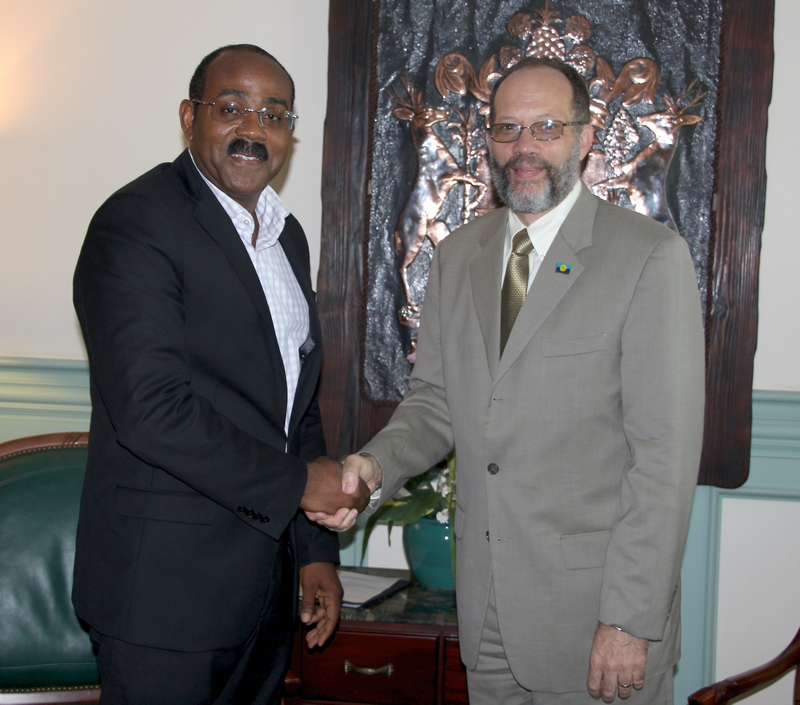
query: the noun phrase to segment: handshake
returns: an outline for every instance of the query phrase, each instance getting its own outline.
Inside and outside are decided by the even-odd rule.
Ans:
[[[311,520],[335,531],[346,531],[354,525],[358,515],[368,505],[371,494],[382,485],[382,471],[376,459],[368,455],[348,455],[342,463],[323,456],[307,464],[307,483],[299,506]]]

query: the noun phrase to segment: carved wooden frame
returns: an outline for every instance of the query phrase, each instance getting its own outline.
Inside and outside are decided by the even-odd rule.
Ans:
[[[759,258],[764,217],[766,182],[765,166],[767,117],[772,85],[774,0],[723,0],[723,16],[715,177],[706,322],[707,356],[705,434],[700,483],[730,488],[743,484],[748,476],[751,434],[753,362],[757,338]],[[329,452],[338,456],[359,447],[384,425],[396,404],[371,401],[364,392],[363,367],[366,304],[369,172],[373,118],[376,104],[375,65],[379,0],[330,0],[328,96],[324,145],[322,191],[323,213],[318,295],[325,353],[321,400]]]

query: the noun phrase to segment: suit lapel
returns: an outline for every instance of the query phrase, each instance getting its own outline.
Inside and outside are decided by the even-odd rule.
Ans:
[[[507,209],[500,209],[493,215],[486,216],[487,220],[491,218],[480,240],[481,248],[471,261],[469,267],[472,295],[477,318],[484,341],[490,375],[493,379],[496,375],[499,356],[499,338],[501,283],[501,275],[505,233],[507,226]]]
[[[183,175],[188,188],[195,202],[194,215],[200,226],[218,245],[240,281],[259,316],[263,333],[270,353],[270,358],[281,378],[285,381],[285,372],[268,304],[253,264],[240,238],[229,217],[216,198],[202,179],[186,150],[176,159],[176,165]],[[282,394],[283,402],[281,408],[286,409],[286,395],[285,384],[276,389],[276,394]]]
[[[289,217],[279,240],[289,262],[298,283],[302,290],[308,306],[309,318],[309,341],[310,349],[303,357],[289,424],[289,436],[293,433],[297,424],[304,414],[313,397],[318,382],[321,365],[321,332],[316,307],[316,301],[309,275],[307,258],[298,246],[302,236],[299,226]]]
[[[580,276],[584,268],[577,253],[591,245],[593,224],[597,206],[595,197],[583,186],[578,198],[549,249],[529,291],[527,299],[519,314],[510,334],[503,354],[500,359],[493,379],[497,380],[509,369],[524,350],[532,338]],[[570,273],[557,272],[557,266],[560,262],[571,266]],[[499,302],[497,312],[499,318]]]

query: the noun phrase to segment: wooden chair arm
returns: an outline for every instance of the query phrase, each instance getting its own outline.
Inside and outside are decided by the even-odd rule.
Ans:
[[[737,675],[730,677],[703,688],[690,695],[688,699],[689,705],[719,705],[727,702],[734,698],[764,686],[772,682],[800,664],[800,629],[793,639],[780,655],[760,666]],[[798,669],[795,679],[794,696],[794,705],[800,705],[800,669]]]

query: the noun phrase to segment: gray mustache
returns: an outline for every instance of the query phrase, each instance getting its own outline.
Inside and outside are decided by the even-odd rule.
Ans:
[[[542,159],[532,156],[526,156],[520,155],[513,158],[506,163],[505,168],[532,167],[546,169],[552,168],[550,164]]]

